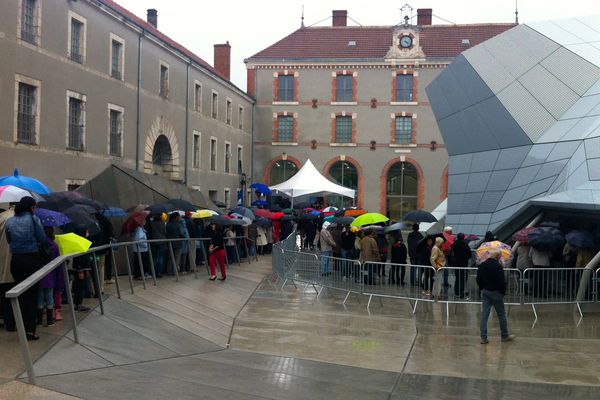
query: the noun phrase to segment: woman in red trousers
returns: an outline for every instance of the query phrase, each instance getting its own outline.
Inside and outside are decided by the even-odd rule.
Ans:
[[[215,224],[211,224],[211,242],[209,248],[209,263],[210,271],[211,275],[209,279],[214,281],[217,277],[216,274],[216,268],[215,263],[218,262],[220,266],[221,276],[220,280],[224,281],[226,278],[225,251],[224,242],[224,237],[223,230],[221,226]]]

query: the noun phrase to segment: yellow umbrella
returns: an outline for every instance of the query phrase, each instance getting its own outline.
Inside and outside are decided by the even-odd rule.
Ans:
[[[65,255],[88,251],[87,250],[91,247],[92,242],[80,236],[73,233],[66,233],[68,234],[56,235],[55,240],[59,248],[60,255]]]
[[[478,264],[479,264],[488,259],[490,254],[490,250],[498,250],[500,253],[501,261],[505,263],[512,259],[512,251],[511,247],[504,243],[499,241],[491,241],[482,243],[480,247],[476,251],[476,260]]]
[[[218,213],[214,211],[205,209],[203,210],[197,210],[191,217],[195,219],[202,218],[209,218],[214,215],[218,215]]]

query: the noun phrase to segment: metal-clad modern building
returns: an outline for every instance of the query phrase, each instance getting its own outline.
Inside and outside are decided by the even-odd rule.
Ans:
[[[267,184],[276,184],[290,177],[300,168],[305,160],[310,159],[321,173],[340,184],[358,191],[355,203],[372,211],[380,211],[395,219],[415,208],[433,209],[446,197],[448,160],[444,141],[440,134],[424,88],[462,52],[511,28],[515,24],[432,25],[432,9],[419,9],[414,22],[407,19],[397,26],[347,26],[348,15],[345,10],[332,11],[332,26],[301,27],[286,37],[247,59],[248,93],[256,98],[255,114],[254,167],[256,180],[261,176]],[[337,204],[343,200],[330,197],[326,201]]]
[[[446,223],[461,231],[480,235],[489,229],[504,235],[509,234],[541,211],[573,213],[573,218],[600,213],[600,17],[577,18],[520,25],[464,52],[427,87],[428,96],[449,154],[448,207]]]
[[[3,2],[0,18],[0,122],[0,175],[10,174],[16,166],[22,174],[36,176],[55,190],[73,189],[91,179],[112,164],[164,176],[199,190],[208,198],[234,204],[242,173],[251,178],[252,115],[253,99],[229,81],[229,44],[215,45],[215,68],[157,30],[157,10],[149,10],[148,21],[142,20],[110,0],[51,1],[33,0],[8,0]]]

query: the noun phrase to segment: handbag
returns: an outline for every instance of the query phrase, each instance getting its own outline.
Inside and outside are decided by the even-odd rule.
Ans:
[[[51,250],[50,245],[46,242],[40,242],[38,239],[37,243],[38,251],[38,255],[45,265],[46,264],[52,260],[51,254]],[[31,218],[32,222],[34,231],[34,235],[35,237],[35,233],[36,223],[32,213]]]

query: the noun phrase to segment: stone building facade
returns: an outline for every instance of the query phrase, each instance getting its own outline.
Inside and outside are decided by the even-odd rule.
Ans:
[[[415,26],[407,23],[394,26],[347,26],[347,11],[333,10],[332,26],[302,27],[281,40],[247,59],[248,93],[256,99],[255,111],[254,166],[256,179],[261,176],[266,183],[274,184],[291,177],[309,157],[324,175],[340,184],[358,190],[354,203],[371,210],[384,213],[395,219],[415,208],[432,209],[447,197],[447,172],[448,156],[424,88],[463,51],[508,29],[515,24],[432,25],[432,9],[419,9]],[[352,201],[329,197],[324,201],[338,205]]]
[[[215,46],[216,68],[158,31],[156,10],[149,10],[148,21],[142,20],[110,0],[52,0],[8,0],[3,2],[0,18],[0,122],[0,175],[10,174],[17,166],[23,175],[35,176],[57,191],[75,188],[92,178],[113,163],[149,173],[160,174],[199,190],[208,198],[234,204],[242,173],[251,179],[252,165],[253,99],[229,81],[230,47],[228,43]]]

